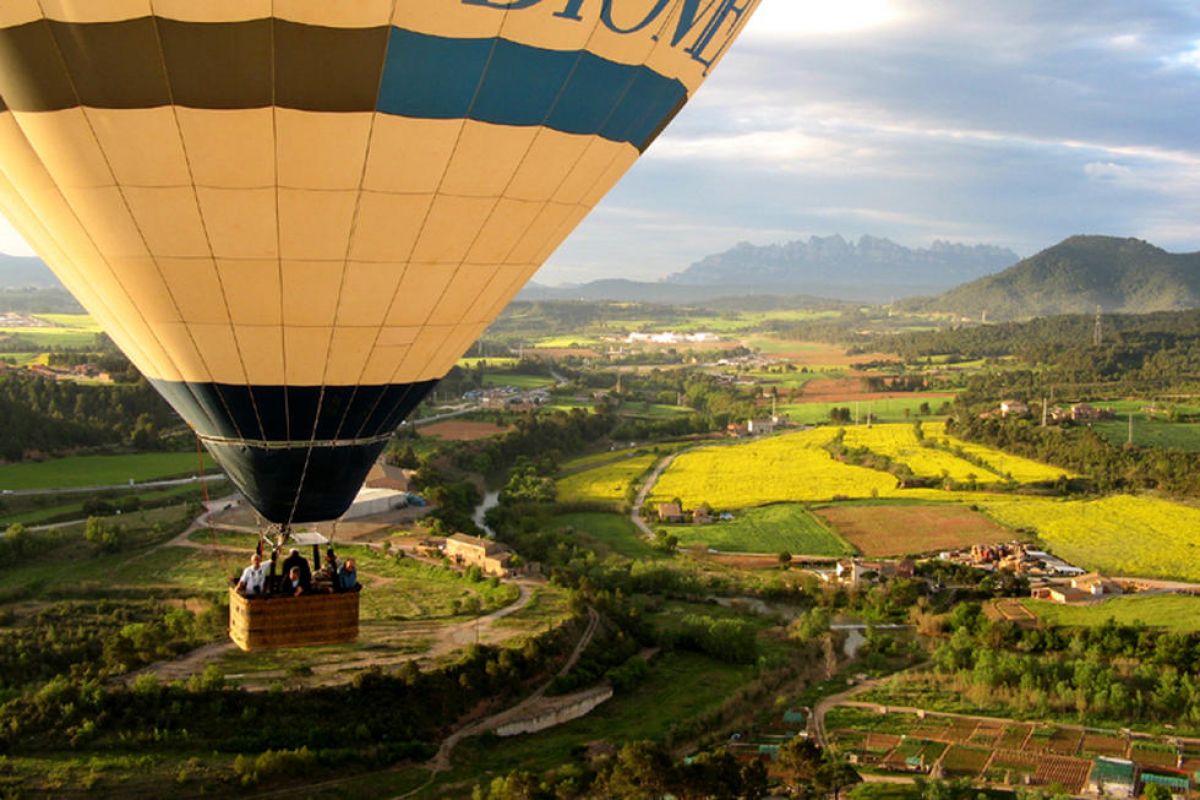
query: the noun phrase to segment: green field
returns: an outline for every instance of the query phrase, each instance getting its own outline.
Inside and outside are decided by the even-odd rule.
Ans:
[[[576,473],[556,481],[559,502],[569,503],[578,502],[601,503],[617,506],[626,503],[630,485],[652,467],[660,457],[653,453],[644,453]]]
[[[652,548],[627,516],[610,513],[585,513],[562,514],[554,518],[554,525],[559,528],[571,527],[586,545],[595,549],[602,555],[613,553],[634,560],[650,560],[666,558],[665,554]]]
[[[502,387],[509,386],[524,390],[530,390],[549,387],[555,384],[554,379],[548,376],[533,375],[505,372],[486,372],[483,376],[483,383],[485,387]]]
[[[777,504],[747,510],[737,515],[733,521],[699,525],[674,525],[667,528],[680,539],[680,547],[701,546],[728,552],[777,553],[784,551],[797,555],[839,556],[853,554],[854,550],[839,537],[832,533],[803,506],[795,504]]]
[[[20,510],[10,510],[0,514],[0,529],[14,523],[31,526],[58,520],[82,518],[84,501],[92,499],[88,494],[70,493],[61,495],[39,495],[34,497],[10,498],[6,503],[10,509],[16,509],[20,502]],[[159,504],[172,498],[182,502],[188,499],[200,500],[203,496],[201,487],[193,483],[152,490],[107,492],[103,498],[115,507],[135,496],[144,505]],[[225,480],[209,482],[206,487],[212,496],[219,496],[229,490],[229,484]]]
[[[951,402],[953,398],[916,393],[906,394],[897,394],[896,398],[857,402],[859,419],[864,422],[868,413],[873,414],[878,422],[900,422],[918,419],[929,419],[932,417],[919,417],[919,409],[922,403],[928,403],[934,416],[943,403]],[[849,408],[854,415],[856,402],[851,398],[845,401],[830,402],[781,404],[777,412],[787,415],[793,423],[808,424],[828,423],[830,419],[830,411],[834,408]]]
[[[1192,633],[1200,631],[1200,597],[1184,595],[1162,594],[1158,595],[1130,595],[1114,597],[1096,605],[1078,606],[1066,606],[1048,601],[1028,599],[1022,601],[1029,610],[1050,625],[1070,627],[1094,627],[1102,625],[1111,619],[1119,624],[1130,625],[1139,622],[1148,626],[1165,628],[1178,633]]]
[[[489,367],[500,368],[507,368],[515,366],[519,363],[518,359],[514,357],[465,357],[458,360],[457,365],[464,368],[473,368],[480,364],[485,368]]]
[[[0,333],[7,333],[19,336],[37,346],[48,347],[86,348],[95,344],[97,335],[101,330],[99,325],[87,314],[35,314],[37,318],[53,323],[60,327],[37,328],[27,327],[0,327]]]
[[[145,453],[122,455],[101,455],[77,456],[34,462],[0,465],[0,490],[26,490],[118,485],[159,479],[194,475],[197,471],[197,455],[191,451],[179,453]],[[205,472],[211,472],[215,467],[214,462],[205,453]]]
[[[1200,451],[1200,423],[1172,423],[1159,420],[1151,421],[1135,417],[1133,427],[1133,441],[1136,446],[1193,451]],[[1091,427],[1113,445],[1123,446],[1128,440],[1128,421],[1110,420],[1093,423]]]
[[[641,402],[627,402],[622,404],[619,410],[619,415],[642,419],[668,419],[695,413],[691,407]]]

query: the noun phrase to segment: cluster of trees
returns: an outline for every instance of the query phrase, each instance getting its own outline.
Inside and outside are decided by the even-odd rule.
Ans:
[[[50,380],[38,376],[10,374],[0,380],[0,418],[6,422],[0,426],[0,460],[19,461],[29,452],[55,453],[70,449],[107,445],[132,444],[140,448],[150,448],[159,444],[161,430],[181,424],[171,408],[146,381],[133,384],[90,385]]]
[[[519,770],[494,779],[486,786],[476,786],[471,796],[475,800],[582,800],[586,798],[628,800],[656,797],[675,797],[681,800],[706,800],[710,798],[743,798],[753,800],[767,796],[768,784],[765,765],[759,760],[742,763],[725,750],[706,753],[686,763],[678,763],[666,747],[658,743],[644,741],[628,743],[614,753],[589,764],[572,763],[542,776]]]
[[[515,421],[513,429],[502,436],[471,442],[460,443],[454,454],[454,463],[458,468],[486,475],[496,475],[515,464],[518,457],[523,456],[536,460],[548,457],[554,461],[560,460],[562,455],[579,452],[607,436],[615,425],[616,417],[606,413],[590,414],[580,408],[569,411],[523,416]]]
[[[965,410],[953,417],[948,428],[957,436],[1060,467],[1087,476],[1091,487],[1102,493],[1155,489],[1175,495],[1193,497],[1200,496],[1200,453],[1156,448],[1117,447],[1089,428],[1058,429],[1041,427],[1026,419],[981,419]],[[1066,481],[1060,481],[1061,489],[1073,488]]]
[[[947,625],[952,635],[933,652],[933,662],[939,671],[955,676],[972,698],[989,705],[1000,701],[1036,715],[1075,714],[1081,719],[1200,725],[1200,635],[1171,633],[1142,626],[1123,626],[1112,621],[1095,628],[1058,628],[1022,630],[1008,623],[988,621],[977,604],[961,604],[948,616]]]
[[[659,640],[661,644],[699,652],[725,662],[736,664],[752,664],[758,659],[757,626],[745,620],[719,617],[697,614],[689,614],[659,633]]]
[[[567,625],[531,639],[519,650],[472,646],[458,662],[438,670],[422,671],[410,661],[392,675],[373,670],[357,676],[352,685],[311,689],[281,698],[278,694],[236,691],[225,688],[218,672],[184,684],[161,685],[149,675],[128,687],[109,685],[91,676],[71,675],[65,666],[35,691],[24,693],[0,705],[0,753],[31,753],[114,747],[147,749],[178,748],[183,742],[191,750],[242,753],[309,747],[325,764],[334,757],[384,765],[408,756],[428,757],[443,725],[483,706],[502,706],[520,694],[528,681],[544,675],[557,664],[578,634],[579,627]],[[137,631],[127,631],[135,647],[145,638]]]
[[[121,601],[101,600],[97,602],[53,602],[19,617],[10,610],[0,626],[0,694],[39,686],[57,676],[70,675],[73,679],[84,680],[120,674],[155,661],[176,656],[214,638],[223,630],[223,616],[215,609],[199,615],[154,601]]]

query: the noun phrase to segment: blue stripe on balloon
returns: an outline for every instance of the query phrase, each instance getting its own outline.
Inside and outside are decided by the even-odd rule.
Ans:
[[[611,62],[585,51],[558,51],[528,46],[502,39],[451,39],[392,28],[377,107],[381,113],[417,118],[466,119],[511,126],[542,126],[567,133],[598,136],[644,149],[688,96],[685,85],[648,68]]]

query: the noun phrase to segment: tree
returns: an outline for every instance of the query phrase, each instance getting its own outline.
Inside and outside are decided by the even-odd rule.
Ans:
[[[781,566],[781,568],[786,570],[790,565],[793,559],[793,557],[791,553],[787,551],[781,551],[778,555],[778,560]]]
[[[106,552],[113,552],[119,548],[119,529],[98,517],[91,516],[86,519],[84,537],[87,542],[97,545],[100,549]]]
[[[1170,800],[1172,796],[1171,791],[1165,786],[1158,784],[1151,783],[1144,786],[1144,795],[1145,800]]]

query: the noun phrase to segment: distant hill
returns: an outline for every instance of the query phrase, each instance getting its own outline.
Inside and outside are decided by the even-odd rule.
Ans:
[[[1140,313],[1200,308],[1200,253],[1172,254],[1139,239],[1098,236],[1075,236],[1023,260],[1000,273],[969,282],[933,298],[910,300],[900,305],[908,310],[953,312],[977,318],[985,311],[989,320],[1008,320],[1061,314],[1092,313],[1098,305],[1107,313]]]
[[[797,293],[858,300],[879,301],[940,291],[1015,264],[1019,256],[1009,249],[986,245],[968,245],[938,241],[928,248],[908,248],[884,238],[864,236],[854,243],[838,235],[758,247],[744,242],[723,253],[709,256],[664,280],[674,286],[739,286],[742,294]]]
[[[40,259],[35,257],[18,257],[0,254],[0,289],[11,288],[61,288],[61,284],[56,277]]]

